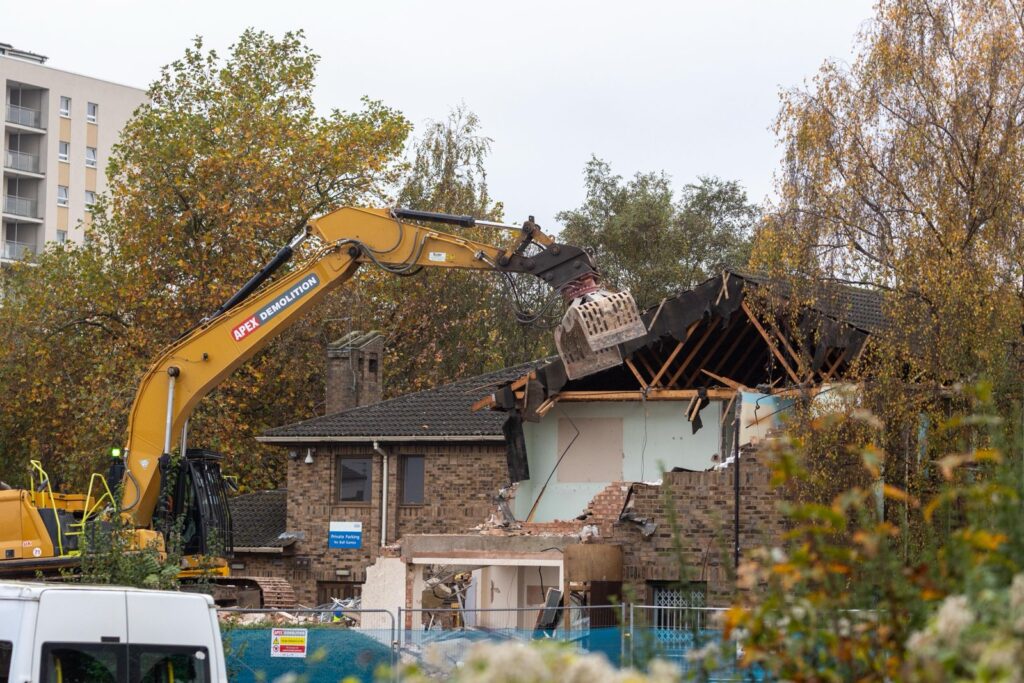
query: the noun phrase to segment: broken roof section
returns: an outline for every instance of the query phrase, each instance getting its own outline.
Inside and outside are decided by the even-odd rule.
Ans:
[[[438,387],[272,429],[256,439],[262,442],[287,444],[306,442],[429,441],[503,441],[502,428],[506,416],[488,411],[472,412],[471,407],[476,399],[548,362],[545,358],[458,381]]]
[[[828,286],[818,303],[804,307],[795,318],[781,316],[762,317],[750,293],[773,281],[764,276],[732,268],[645,311],[642,315],[648,334],[622,345],[624,364],[571,381],[557,358],[515,380],[474,406],[519,411],[529,420],[545,413],[555,400],[680,400],[700,398],[726,398],[738,390],[803,386],[828,383],[842,377],[859,356],[869,335],[886,327],[881,295],[877,291],[847,286]],[[790,288],[779,282],[771,292],[785,299]]]

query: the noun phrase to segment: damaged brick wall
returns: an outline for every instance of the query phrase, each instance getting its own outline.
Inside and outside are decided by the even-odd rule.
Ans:
[[[611,524],[611,534],[604,535],[605,522],[601,522],[603,541],[624,546],[624,579],[640,600],[647,596],[650,582],[687,580],[707,582],[709,605],[727,605],[734,591],[728,573],[734,561],[734,470],[732,465],[722,469],[705,472],[670,472],[665,474],[661,485],[635,484],[632,505],[635,517],[648,519],[657,525],[653,535],[644,537],[640,523],[619,520]],[[778,510],[779,497],[770,485],[770,471],[758,453],[748,452],[742,459],[740,470],[740,541],[741,553],[764,544],[779,542],[783,529],[783,519]],[[685,568],[682,576],[673,548],[673,531],[665,507],[668,499],[674,503]]]
[[[269,572],[258,576],[282,576],[292,583],[301,604],[310,605],[316,602],[317,581],[365,581],[365,568],[374,562],[380,552],[381,482],[383,459],[369,444],[334,444],[317,447],[312,465],[304,463],[304,449],[298,458],[288,462],[287,531],[301,533],[305,538],[296,542],[295,557],[260,562],[257,570]],[[388,453],[388,542],[393,543],[404,535],[415,533],[462,533],[470,531],[494,510],[493,497],[507,479],[504,444],[442,444],[385,444],[381,447]],[[337,503],[337,460],[338,456],[361,456],[372,458],[371,499],[369,503]],[[402,455],[424,455],[424,501],[423,505],[405,506],[400,503],[400,464]],[[328,549],[328,522],[332,521],[362,521],[363,544],[361,549]],[[339,577],[336,570],[347,570],[349,574]]]

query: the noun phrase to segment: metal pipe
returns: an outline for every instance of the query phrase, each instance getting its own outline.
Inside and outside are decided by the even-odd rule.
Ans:
[[[182,431],[180,446],[180,453],[183,458],[187,455],[187,439],[189,423],[189,419],[186,419],[183,426]]]
[[[733,455],[734,475],[734,566],[738,569],[740,561],[740,450],[739,446],[740,438],[740,418],[742,407],[742,397],[736,402],[734,428],[734,451]]]
[[[308,228],[294,236],[287,246],[282,247],[272,259],[234,294],[215,311],[203,320],[210,320],[229,310],[244,300],[265,281],[281,266],[291,258],[294,249],[305,240],[309,233]]]
[[[176,379],[180,372],[179,368],[175,366],[170,366],[167,371],[169,377],[168,386],[168,395],[166,412],[165,431],[165,436],[163,453],[168,454],[171,448],[171,435],[173,416]]]
[[[387,542],[388,493],[388,454],[380,447],[378,442],[374,439],[373,446],[373,450],[382,456],[381,510],[381,539],[380,544],[382,548]]]

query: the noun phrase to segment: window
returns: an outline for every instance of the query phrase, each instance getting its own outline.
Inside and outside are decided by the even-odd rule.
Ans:
[[[368,457],[340,457],[338,461],[338,501],[343,502],[350,502],[369,503],[371,499],[372,471],[372,459]]]
[[[96,196],[94,191],[85,190],[85,204],[87,207],[92,206],[95,202]]]
[[[67,207],[69,204],[69,188],[66,186],[61,186],[59,185],[57,189],[57,206]]]
[[[141,683],[206,683],[209,679],[209,666],[206,648],[197,647],[142,645],[129,645],[131,681]]]
[[[90,147],[86,147],[86,166],[92,168],[97,168],[97,152],[96,148]]]
[[[62,117],[70,117],[71,103],[71,97],[61,96],[60,98],[59,111],[59,115]]]
[[[424,501],[425,458],[421,455],[402,456],[401,467],[401,477],[400,481],[401,491],[400,499],[402,505],[422,505]]]
[[[9,680],[13,646],[12,641],[0,641],[0,683],[5,683]]]
[[[67,243],[67,230],[56,230],[56,241],[61,244]]]
[[[59,161],[64,162],[69,162],[70,154],[70,143],[65,141],[59,141],[58,146],[58,157]]]
[[[87,121],[91,123],[96,123],[98,118],[98,104],[91,102],[87,102]]]
[[[128,645],[120,643],[44,643],[42,652],[43,660],[40,680],[46,683],[121,683],[129,680],[135,683],[206,683],[210,680],[208,650],[202,647],[150,645]]]
[[[40,680],[46,683],[68,683],[72,682],[107,683],[120,683],[126,678],[125,645],[118,644],[44,643],[42,651],[42,670]]]

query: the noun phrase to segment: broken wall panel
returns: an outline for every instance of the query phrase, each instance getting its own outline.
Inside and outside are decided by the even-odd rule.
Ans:
[[[527,520],[532,509],[534,522],[570,520],[580,515],[594,497],[614,481],[651,481],[659,479],[663,468],[667,470],[677,467],[694,470],[704,470],[714,465],[722,447],[720,429],[721,401],[712,401],[701,413],[705,427],[694,434],[685,414],[689,401],[611,401],[598,403],[559,403],[538,423],[525,423],[524,429],[531,479],[519,482],[514,503],[516,519]],[[565,448],[559,448],[559,422],[566,417],[578,422],[587,419],[622,420],[622,478],[579,482],[561,481],[556,469],[557,460]],[[596,465],[596,458],[582,460]]]
[[[579,418],[559,417],[558,422],[557,448],[560,458],[556,470],[557,481],[564,483],[604,483],[623,480],[623,419],[619,417],[603,418]]]

